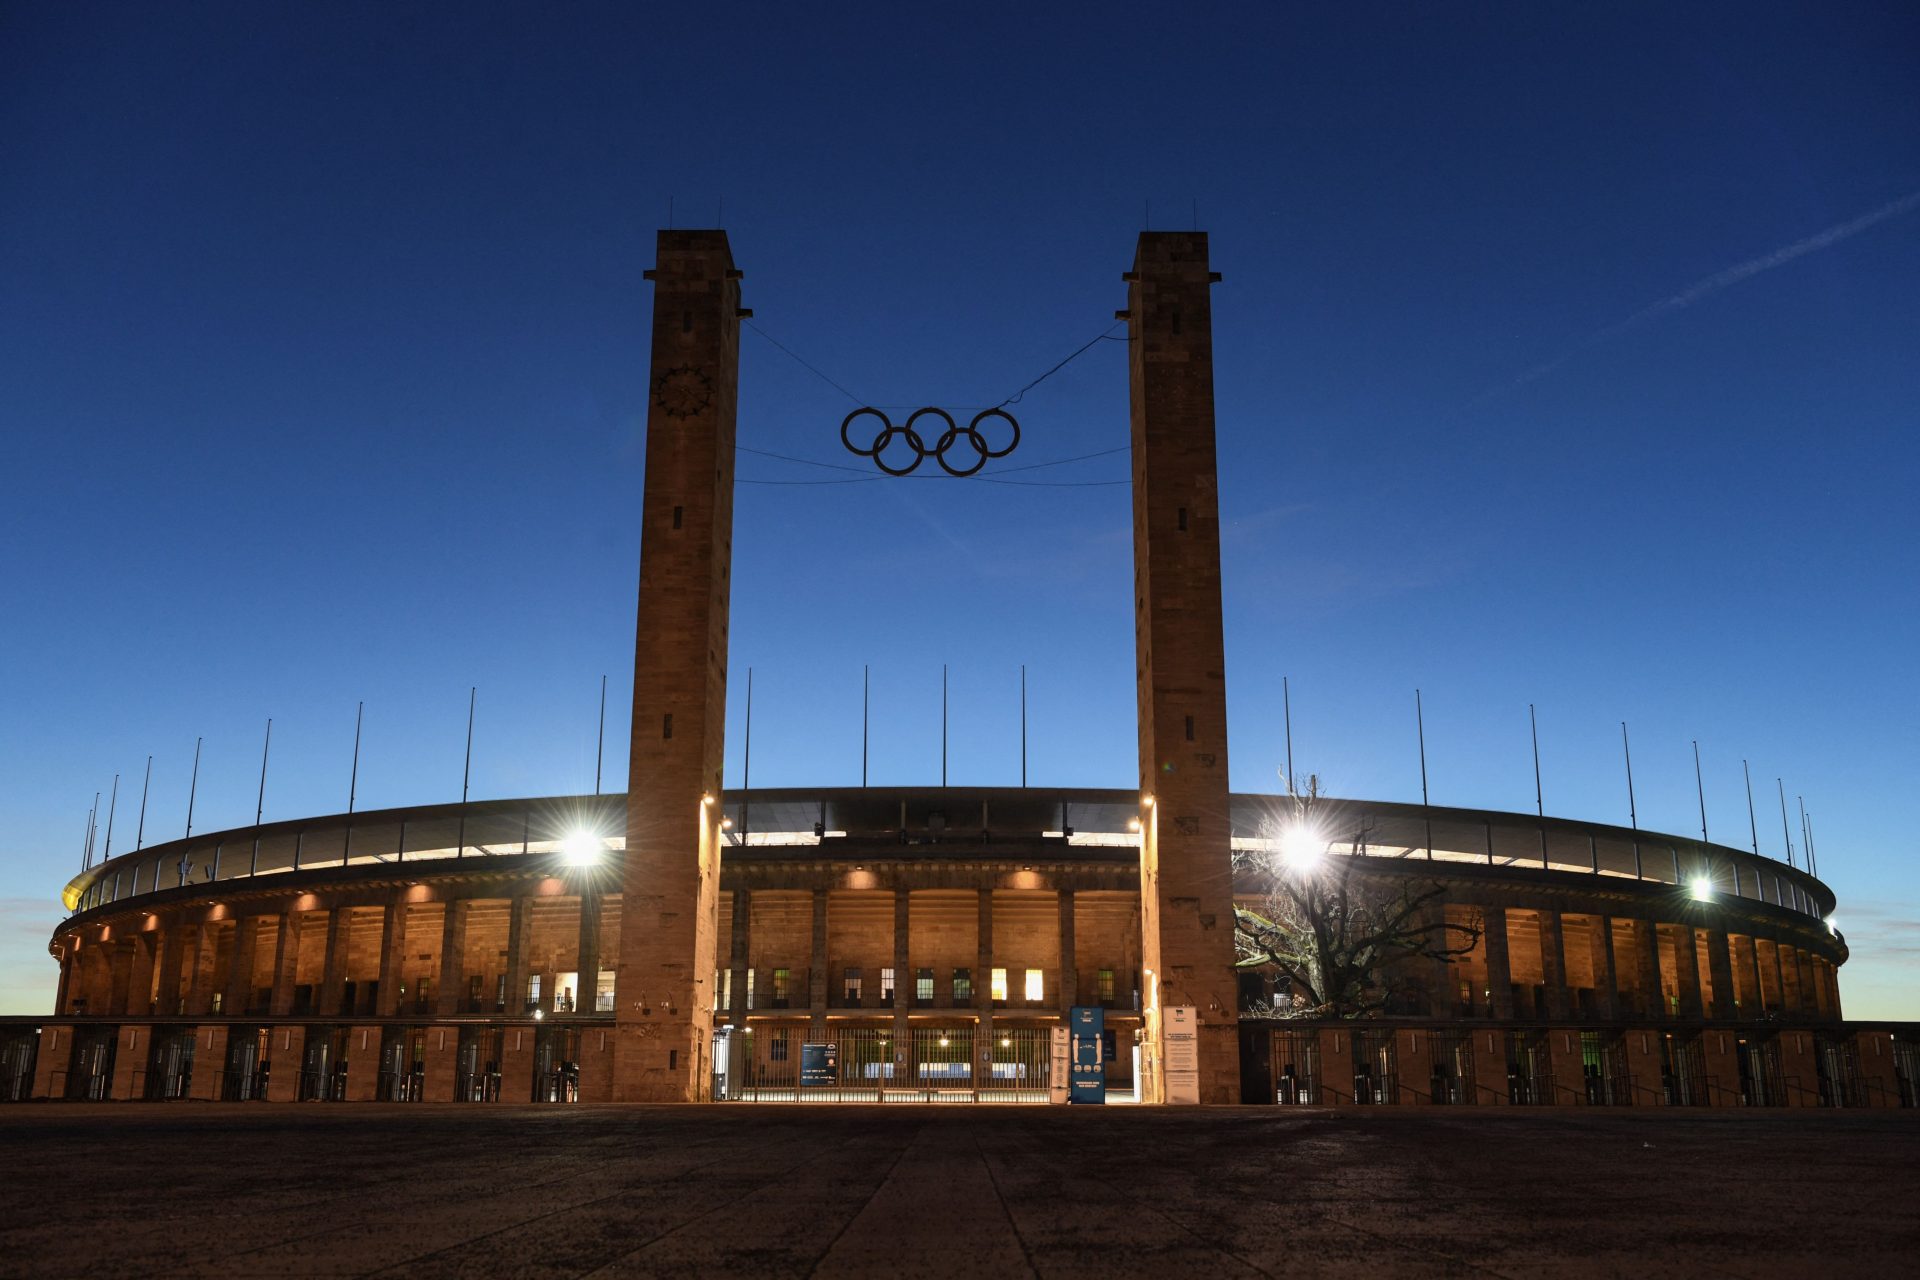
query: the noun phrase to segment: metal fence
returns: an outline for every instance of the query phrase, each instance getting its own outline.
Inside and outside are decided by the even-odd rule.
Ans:
[[[885,1028],[833,1028],[813,1040],[805,1024],[770,1024],[726,1034],[716,1039],[716,1097],[732,1101],[912,1103],[968,1102],[1045,1103],[1049,1095],[1049,1030],[1045,1028],[996,1028],[983,1038],[974,1027],[914,1029],[902,1038]]]

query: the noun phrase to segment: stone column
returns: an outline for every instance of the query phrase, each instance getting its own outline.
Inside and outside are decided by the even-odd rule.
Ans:
[[[1155,974],[1144,1030],[1156,1061],[1164,1060],[1161,1008],[1187,1006],[1195,1009],[1199,1102],[1219,1104],[1239,1101],[1238,987],[1235,965],[1229,773],[1210,296],[1217,275],[1210,270],[1207,236],[1198,232],[1142,232],[1132,267],[1126,274],[1133,506],[1139,785],[1141,797],[1140,890],[1143,913],[1143,964]]]
[[[1600,1018],[1611,1021],[1618,1017],[1618,991],[1615,953],[1613,943],[1613,923],[1611,917],[1595,915],[1589,937],[1590,963],[1594,978],[1596,1010]]]
[[[1763,976],[1764,972],[1760,955],[1760,939],[1756,936],[1750,936],[1748,940],[1748,949],[1750,954],[1752,987],[1755,997],[1756,1009],[1748,1011],[1748,1016],[1752,1017],[1773,1011],[1773,1002],[1768,999],[1766,987]]]
[[[252,977],[256,951],[259,917],[254,915],[244,915],[236,919],[227,975],[223,996],[223,1013],[229,1017],[239,1017],[248,1013],[252,1002]]]
[[[975,966],[973,970],[971,997],[976,1013],[976,1028],[973,1070],[976,1101],[982,1083],[989,1083],[994,1035],[991,979],[993,958],[993,890],[990,882],[978,890]]]
[[[738,1033],[746,1028],[749,1008],[749,986],[751,926],[751,891],[737,888],[732,895],[731,933],[729,949],[730,978],[729,1020]]]
[[[69,1013],[69,1000],[75,963],[74,948],[70,946],[60,958],[55,1012],[57,1016],[63,1016]]]
[[[595,1013],[600,965],[600,928],[602,916],[602,896],[599,890],[590,886],[583,886],[579,899],[580,911],[576,960],[577,984],[575,1009],[581,1013]]]
[[[1490,1007],[1493,1018],[1511,1019],[1514,1015],[1508,944],[1506,913],[1504,907],[1483,907],[1483,934]]]
[[[527,1011],[527,1006],[532,918],[534,899],[523,894],[512,899],[509,924],[506,1013],[510,1016],[523,1016]]]
[[[644,482],[640,496],[641,538],[627,813],[613,1099],[634,1102],[703,1101],[709,1097],[720,878],[735,448],[741,280],[723,230],[665,230],[658,233],[654,286]]]
[[[163,921],[159,945],[159,991],[154,1011],[156,1015],[166,1017],[177,1016],[181,1011],[180,986],[183,959],[187,941],[187,926],[176,920]]]
[[[153,932],[142,931],[131,935],[132,947],[125,1003],[115,1012],[133,1016],[148,1016],[152,1011],[152,995],[157,938]]]
[[[292,1013],[297,973],[297,966],[301,929],[306,913],[286,910],[278,918],[272,984],[269,1011],[273,1017],[286,1017]]]
[[[315,1002],[315,1011],[322,1016],[336,1016],[349,1011],[342,1009],[350,937],[351,909],[336,905],[329,910],[321,987]]]
[[[1737,990],[1734,986],[1729,937],[1723,928],[1712,928],[1707,935],[1709,975],[1712,987],[1712,1018],[1731,1019],[1737,1016],[1736,1009]]]
[[[466,898],[445,901],[442,928],[435,1010],[439,1017],[452,1016],[463,1011],[465,1002],[465,940],[470,903]]]
[[[1661,984],[1657,925],[1651,918],[1637,918],[1631,921],[1634,938],[1634,953],[1632,960],[1635,967],[1644,1016],[1662,1020],[1672,1017]]]
[[[812,903],[811,949],[808,986],[808,1006],[810,1013],[810,1039],[816,1043],[825,1043],[827,1031],[827,1012],[829,1004],[828,911],[829,890],[823,887],[814,889]]]
[[[402,897],[388,901],[384,906],[383,914],[377,998],[374,1013],[380,1017],[394,1017],[400,1012],[407,933],[408,902]]]
[[[185,1012],[191,1016],[204,1016],[210,1012],[214,985],[219,930],[216,922],[206,921],[198,926],[193,944]]]
[[[1693,926],[1685,922],[1674,926],[1676,976],[1678,980],[1679,1016],[1684,1020],[1693,1020],[1705,1017],[1699,979],[1699,961]]]
[[[1542,958],[1543,983],[1545,988],[1546,1016],[1552,1021],[1563,1022],[1569,1017],[1569,1003],[1564,956],[1563,934],[1559,911],[1542,909],[1537,912],[1539,924],[1539,942]]]
[[[897,1072],[900,1061],[900,1050],[910,1050],[910,1022],[908,1012],[912,1006],[914,979],[910,964],[910,890],[903,886],[895,888],[894,931],[894,961],[895,979],[893,1033],[896,1051],[895,1058]]]
[[[109,954],[109,989],[107,1003],[100,1012],[108,1014],[124,1013],[127,1007],[134,950],[136,943],[135,937],[124,935],[116,939]]]
[[[1058,891],[1059,945],[1060,959],[1058,985],[1058,998],[1055,1003],[1064,1019],[1071,1007],[1079,1003],[1078,982],[1075,948],[1074,891],[1069,888]]]

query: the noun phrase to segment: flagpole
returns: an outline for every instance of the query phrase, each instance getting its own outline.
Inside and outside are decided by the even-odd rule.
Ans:
[[[1027,787],[1027,706],[1026,667],[1023,663],[1020,668],[1021,676],[1020,690],[1021,694],[1021,715],[1020,719],[1021,735],[1021,788]]]
[[[1536,776],[1536,798],[1539,823],[1542,865],[1543,869],[1548,866],[1547,838],[1544,823],[1544,807],[1537,734],[1537,720],[1534,704],[1529,704],[1529,713],[1532,738],[1534,768]]]
[[[109,815],[106,830],[104,847],[102,853],[102,864],[110,859],[111,842],[114,819],[115,808],[117,804],[117,788],[120,775],[115,773],[110,800]]]
[[[1745,781],[1750,820],[1750,834],[1752,849],[1757,858],[1759,854],[1757,840],[1757,829],[1751,784],[1750,770],[1747,760],[1743,759],[1743,774]]]
[[[601,794],[607,681],[607,676],[603,673],[600,697],[599,724],[596,751],[596,766],[594,794],[597,796]]]
[[[353,825],[352,818],[356,807],[357,795],[357,766],[360,747],[364,705],[364,700],[359,700],[356,709],[356,725],[350,772],[350,789],[345,842],[343,846],[343,865],[350,857],[350,848]],[[396,861],[404,860],[404,825],[403,821],[400,845],[396,853]]]
[[[1777,777],[1776,782],[1779,793],[1783,832],[1783,838],[1786,849],[1786,858],[1791,868],[1798,869],[1793,859],[1793,847],[1791,841],[1787,807],[1785,803],[1783,781]]]
[[[1291,796],[1295,791],[1290,715],[1290,690],[1287,676],[1283,676],[1283,713],[1285,729],[1285,742],[1288,792]]]
[[[264,787],[267,771],[270,747],[272,718],[267,718],[257,801],[255,829],[252,842],[249,876],[257,875],[257,866],[260,841],[260,829],[264,808]]]
[[[1638,840],[1637,809],[1635,802],[1631,766],[1630,743],[1628,737],[1627,723],[1623,720],[1621,723],[1627,785],[1629,794],[1630,824],[1634,834],[1633,848],[1635,861],[1636,879],[1642,878],[1641,852]]]
[[[1423,811],[1425,815],[1427,854],[1427,860],[1433,860],[1432,829],[1426,761],[1424,749],[1424,730],[1423,713],[1420,690],[1416,687],[1416,717],[1419,745]]]
[[[136,841],[136,853],[143,847],[144,821],[144,814],[147,802],[151,773],[152,754],[148,756],[145,772]]]
[[[465,763],[463,767],[463,783],[456,853],[456,860],[464,857],[464,833],[466,813],[469,791],[471,756],[475,705],[477,697],[477,686],[470,688],[470,702],[466,744]]]
[[[862,788],[868,785],[869,708],[870,698],[870,667],[863,663],[863,705],[862,728]]]

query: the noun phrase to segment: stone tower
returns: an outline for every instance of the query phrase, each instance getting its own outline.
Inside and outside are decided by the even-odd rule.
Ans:
[[[1198,1102],[1233,1103],[1239,1101],[1238,1050],[1224,662],[1210,306],[1207,236],[1198,232],[1144,232],[1139,238],[1134,266],[1127,274],[1129,335],[1141,819],[1142,982],[1150,1070],[1145,1089],[1154,1100],[1166,1100],[1167,1009],[1191,1005],[1197,1017]]]
[[[722,230],[677,230],[658,233],[653,318],[621,939],[616,984],[615,1100],[642,1102],[696,1101],[709,1097],[718,895],[737,386],[740,278]]]

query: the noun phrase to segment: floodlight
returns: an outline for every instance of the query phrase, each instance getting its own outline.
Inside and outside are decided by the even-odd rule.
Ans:
[[[1280,851],[1288,865],[1300,870],[1309,870],[1316,866],[1325,851],[1325,840],[1309,823],[1296,822],[1283,829],[1280,838]]]
[[[1697,901],[1709,901],[1713,898],[1714,888],[1712,880],[1705,876],[1697,876],[1690,883],[1690,896]]]
[[[567,836],[562,845],[563,856],[566,865],[572,867],[583,867],[595,865],[600,861],[603,851],[602,841],[592,834],[584,831],[576,831]]]

